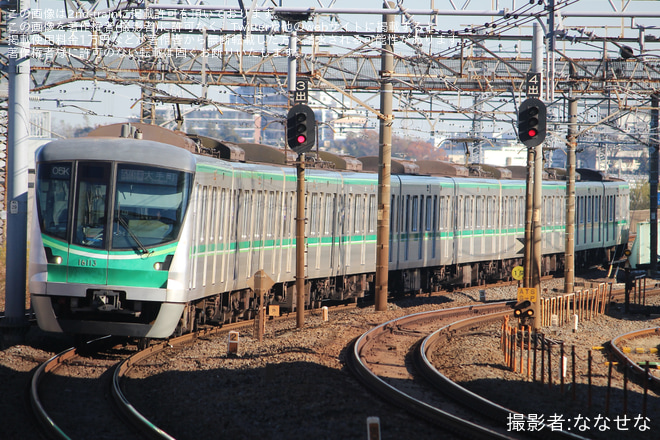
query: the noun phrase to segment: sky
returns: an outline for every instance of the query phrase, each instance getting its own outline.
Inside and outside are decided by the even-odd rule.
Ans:
[[[129,116],[138,114],[140,90],[137,86],[116,86],[108,83],[84,81],[67,85],[32,94],[31,108],[51,110],[55,127],[59,120],[74,125],[91,125],[122,122]],[[566,32],[577,34],[576,28],[599,35],[618,35],[622,32],[629,36],[639,36],[638,26],[651,27],[647,32],[660,34],[660,30],[653,29],[659,19],[647,18],[630,19],[599,17],[569,17],[559,20]],[[409,10],[434,8],[443,11],[452,10],[456,8],[470,11],[530,8],[526,0],[405,0],[401,4]],[[572,11],[613,14],[615,10],[621,11],[625,6],[628,11],[660,11],[660,2],[655,0],[625,0],[575,0],[561,11],[567,15]],[[438,16],[438,28],[448,30],[461,30],[493,21],[488,16]],[[362,29],[374,26],[380,21],[380,16],[340,14],[341,23],[349,29]],[[602,47],[560,43],[562,50],[572,50],[575,57],[601,57]],[[44,11],[42,15],[45,19],[48,10],[62,11],[64,2],[60,0],[42,0],[38,2],[32,0],[33,9]],[[511,56],[518,52],[528,50],[514,41],[502,41],[496,49],[505,56]],[[311,2],[300,0],[278,0],[285,6],[297,7],[309,6]],[[354,1],[338,0],[331,7],[342,9],[352,9],[356,7]],[[225,90],[210,90],[210,98],[220,101],[229,99]],[[238,5],[238,0],[205,0],[205,4],[222,5]],[[367,4],[361,2],[359,9],[380,9],[383,4],[379,1],[372,1]],[[527,35],[531,34],[531,23],[518,29],[513,29],[507,32]],[[270,23],[263,13],[254,17],[254,25]],[[331,4],[331,0],[317,0],[316,7],[326,7]],[[415,16],[414,20],[422,24],[428,23],[429,17]],[[226,26],[235,25],[238,20],[225,20]],[[271,1],[259,0],[258,5],[270,5]],[[177,87],[162,86],[163,90],[170,91]],[[341,44],[327,50],[341,50]],[[532,6],[530,10],[539,11],[541,6]],[[555,0],[559,4],[567,0]],[[412,132],[419,127],[411,127]]]

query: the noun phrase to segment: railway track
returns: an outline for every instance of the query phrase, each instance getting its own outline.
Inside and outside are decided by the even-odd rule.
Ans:
[[[33,412],[48,437],[58,439],[93,438],[99,439],[134,438],[136,432],[119,418],[111,402],[107,397],[109,393],[110,371],[116,366],[118,361],[130,356],[131,351],[125,347],[119,346],[107,347],[111,339],[106,337],[92,341],[82,349],[70,348],[54,356],[39,366],[32,377],[30,389],[30,401]]]
[[[510,313],[513,302],[503,302],[447,309],[400,318],[386,323],[366,333],[356,342],[353,351],[357,354],[351,364],[352,368],[365,370],[359,373],[372,389],[403,406],[414,405],[411,411],[442,425],[446,429],[475,438],[519,438],[521,434],[508,432],[501,426],[511,412],[472,395],[440,375],[432,368],[425,367],[424,354],[445,337]],[[124,347],[91,355],[83,355],[71,348],[39,367],[32,381],[32,404],[35,411],[42,411],[37,417],[47,429],[51,438],[77,438],[89,436],[76,434],[80,428],[74,425],[79,420],[85,420],[85,424],[94,426],[94,438],[104,438],[104,432],[110,432],[106,438],[134,437],[137,431],[147,438],[172,438],[140,414],[126,398],[121,387],[123,378],[133,366],[162,351],[192,342],[197,338],[253,325],[253,320],[206,329],[151,346],[138,352],[130,352]],[[468,396],[470,408],[480,408],[480,413],[494,415],[500,421],[499,426],[485,418],[478,418],[451,399],[466,399],[461,394]],[[91,404],[76,404],[77,408],[62,405],[51,396],[65,394],[65,400],[72,401],[80,394]],[[437,392],[429,392],[428,383],[410,380],[426,369],[426,380],[436,384],[448,398],[439,396]],[[89,420],[86,414],[78,418],[71,418],[70,413],[79,414],[81,405],[91,414],[101,414],[103,421]],[[80,379],[79,368],[91,368],[98,380]],[[48,388],[66,389],[63,393],[43,389],[44,380]],[[389,336],[402,337],[399,342],[386,342]],[[415,356],[410,348],[414,345],[419,347]],[[554,432],[548,436],[556,437],[565,435]],[[284,315],[281,320],[291,319],[291,315]],[[115,406],[111,403],[110,395],[114,398]]]
[[[654,327],[628,333],[620,336],[610,341],[609,346],[611,352],[622,364],[645,382],[645,386],[656,391],[660,391],[660,378],[658,350],[660,343],[660,327]],[[647,361],[649,365],[648,372],[646,365]]]
[[[56,439],[94,438],[99,439],[133,438],[139,432],[143,437],[155,439],[174,439],[142,415],[126,397],[122,388],[122,380],[133,366],[163,351],[192,343],[198,338],[224,333],[255,325],[254,319],[216,327],[210,327],[151,345],[136,352],[117,346],[100,351],[110,338],[106,337],[92,341],[83,349],[70,348],[52,357],[37,368],[32,378],[30,390],[30,400],[33,412],[48,437]],[[280,316],[277,320],[295,319],[295,312]],[[333,307],[333,309],[344,309],[355,307],[355,303]],[[85,408],[85,414],[78,418],[70,414],[80,414],[81,408]],[[91,373],[82,372],[81,369],[92,369]],[[93,420],[89,420],[89,415],[98,415]],[[80,379],[90,376],[98,380]]]
[[[478,396],[451,381],[436,370],[426,356],[435,346],[451,335],[503,317],[512,313],[513,302],[496,303],[441,310],[406,316],[384,323],[367,332],[355,341],[351,353],[349,365],[356,376],[365,386],[389,401],[394,402],[411,413],[424,418],[460,436],[489,439],[497,438],[504,439],[528,438],[532,434],[537,438],[565,438],[578,439],[583,437],[563,431],[546,431],[519,433],[507,430],[506,421],[513,412]],[[429,392],[428,381],[440,392]],[[420,375],[427,380],[420,380]]]

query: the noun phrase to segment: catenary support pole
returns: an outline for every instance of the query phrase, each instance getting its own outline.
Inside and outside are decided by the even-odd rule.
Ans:
[[[534,149],[528,146],[527,151],[527,168],[526,191],[525,224],[524,268],[523,287],[537,287],[534,283],[534,271],[533,267],[534,259],[534,236],[535,232],[533,219],[536,175],[537,168],[535,159],[540,148]],[[534,23],[533,29],[532,64],[530,69],[532,73],[543,73],[543,39],[542,28],[538,23]],[[539,97],[544,93],[542,87],[539,91]],[[535,315],[539,314],[535,304]],[[543,80],[541,80],[539,85],[543,85]]]
[[[566,213],[565,244],[564,293],[573,293],[574,289],[574,280],[575,264],[574,260],[575,244],[575,182],[576,166],[577,124],[577,98],[569,98],[568,102],[569,106],[567,138],[567,158]]]
[[[658,241],[657,232],[658,218],[657,220],[658,197],[658,186],[659,174],[658,170],[659,166],[658,162],[659,158],[658,129],[658,95],[654,93],[651,97],[651,108],[649,149],[650,165],[649,171],[650,193],[650,264],[649,268],[651,273],[655,274],[657,270]]]
[[[534,165],[533,212],[532,221],[533,229],[532,236],[533,246],[532,255],[533,257],[531,279],[531,287],[535,288],[537,293],[536,300],[533,304],[534,313],[533,324],[534,331],[539,331],[541,327],[540,299],[541,285],[542,251],[542,220],[541,216],[542,206],[543,164],[543,142],[535,147],[534,156]],[[534,23],[533,32],[533,38],[534,48],[532,61],[534,73],[542,73],[543,59],[543,41],[542,28],[538,23]]]
[[[381,64],[381,84],[380,111],[381,115],[379,137],[379,162],[378,185],[377,241],[375,295],[375,311],[387,311],[389,256],[390,208],[390,194],[392,135],[393,112],[392,108],[393,92],[393,86],[391,80],[394,68],[393,52],[394,48],[392,35],[389,33],[394,30],[395,14],[383,14],[383,20],[386,32],[382,47]],[[391,9],[395,7],[393,2],[384,2],[384,9]]]
[[[533,205],[533,183],[534,161],[534,149],[527,146],[526,187],[525,210],[525,225],[523,266],[524,268],[523,283],[523,287],[532,287],[532,257],[533,243],[532,239],[533,231],[532,223]]]
[[[7,195],[6,254],[5,317],[2,321],[3,346],[21,343],[28,324],[25,314],[26,290],[26,266],[28,191],[28,160],[27,153],[29,134],[30,43],[28,35],[18,34],[10,43],[14,50],[9,58],[8,75],[8,123],[6,176],[7,182]],[[10,32],[20,30],[20,17],[10,23]],[[20,10],[26,10],[28,2],[20,1]]]
[[[295,92],[296,88],[297,59],[297,39],[296,22],[290,24],[292,29],[289,36],[289,45],[288,68],[288,85],[289,97]]]
[[[534,172],[534,189],[533,212],[533,249],[532,253],[533,257],[532,270],[532,287],[536,289],[537,295],[537,299],[534,303],[534,330],[539,331],[541,327],[541,317],[539,303],[541,288],[542,250],[542,223],[541,210],[542,206],[543,164],[543,155],[542,151],[543,145],[542,143],[535,147]]]

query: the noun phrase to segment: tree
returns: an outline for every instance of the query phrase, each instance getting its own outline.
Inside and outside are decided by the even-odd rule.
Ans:
[[[630,190],[630,210],[646,210],[650,209],[650,183],[646,181],[641,184],[631,185]]]
[[[392,141],[392,153],[394,157],[398,157],[410,160],[447,160],[447,155],[445,151],[441,149],[434,148],[432,144],[421,139],[393,136]],[[343,150],[347,154],[355,157],[370,156],[377,156],[379,152],[379,135],[377,131],[371,130],[366,130],[360,133],[351,132],[347,134],[346,139],[341,141],[335,141],[334,146],[338,149]]]

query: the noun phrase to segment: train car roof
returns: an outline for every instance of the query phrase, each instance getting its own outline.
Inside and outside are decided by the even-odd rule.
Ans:
[[[37,151],[36,156],[38,162],[49,161],[76,160],[101,160],[125,162],[179,169],[191,172],[195,170],[195,156],[188,151],[171,145],[153,141],[128,138],[91,137],[82,137],[51,142],[43,146]]]

